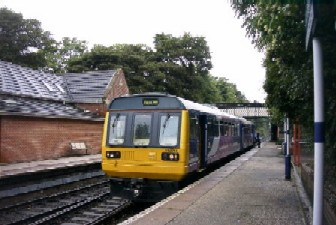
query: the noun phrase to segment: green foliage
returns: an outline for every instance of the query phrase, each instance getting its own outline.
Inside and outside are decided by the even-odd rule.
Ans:
[[[266,101],[270,109],[274,120],[279,121],[287,114],[292,120],[298,119],[310,135],[313,124],[313,110],[314,106],[313,97],[313,62],[311,49],[307,52],[305,44],[306,34],[304,21],[306,8],[304,4],[294,4],[266,3],[266,1],[259,0],[251,4],[236,2],[232,4],[237,16],[243,18],[247,34],[258,49],[263,50],[266,55],[264,62],[266,69],[266,79],[264,84],[264,88],[268,95]],[[323,48],[324,61],[325,97],[326,140],[329,150],[327,154],[330,155],[334,154],[333,160],[335,159],[336,139],[333,134],[336,128],[336,120],[335,116],[336,104],[335,94],[336,82],[336,71],[335,67],[336,53],[336,34],[334,26],[335,5],[319,4],[318,9],[320,16],[318,20],[316,35],[319,35]]]
[[[135,45],[129,44],[118,44],[108,47],[97,45],[89,52],[85,53],[79,57],[70,59],[67,68],[69,72],[79,72],[91,70],[110,70],[122,68],[125,74],[131,93],[154,92],[163,92],[172,94],[199,102],[213,103],[218,102],[227,102],[246,101],[245,97],[238,91],[235,86],[222,80],[217,80],[209,75],[209,71],[212,67],[210,52],[204,37],[192,37],[189,33],[185,33],[182,37],[175,37],[165,34],[157,34],[154,39],[154,49],[142,44]],[[230,97],[227,93],[231,93]]]
[[[139,44],[137,45],[117,44],[109,47],[107,47],[100,45],[95,45],[91,51],[85,53],[79,57],[70,59],[67,68],[69,72],[80,72],[94,70],[114,70],[120,68],[122,68],[124,72],[131,92],[136,93],[147,91],[155,84],[159,84],[158,79],[163,76],[157,69],[159,65],[153,63],[153,53],[151,49],[145,45]],[[162,87],[158,88],[162,90]]]
[[[156,52],[156,54],[161,62],[171,62],[175,64],[183,67],[191,76],[198,75],[207,75],[209,70],[212,68],[210,52],[204,37],[191,37],[190,33],[186,33],[181,37],[174,37],[171,35],[161,34],[157,34],[154,41]]]
[[[49,43],[52,41],[51,34],[42,30],[41,24],[38,20],[32,19],[23,19],[22,14],[16,13],[6,8],[0,8],[0,59],[4,61],[8,61],[14,63],[34,68],[44,67],[46,65],[46,61],[43,54],[39,50],[45,48],[47,43]]]
[[[266,69],[266,79],[264,85],[264,89],[268,95],[266,101],[269,106],[277,116],[283,118],[286,113],[291,119],[310,116],[312,111],[312,104],[305,104],[313,99],[312,66],[311,55],[305,51],[305,29],[304,25],[305,5],[285,4],[276,3],[272,4],[261,1],[255,1],[255,4],[239,4],[233,5],[236,11],[237,15],[244,18],[244,25],[247,31],[247,35],[250,37],[257,48],[264,51],[266,56],[264,60],[264,65]]]
[[[64,73],[68,72],[77,73],[95,70],[113,70],[123,68],[131,93],[154,92],[165,92],[199,102],[209,103],[224,102],[245,102],[246,98],[237,90],[236,86],[223,79],[214,78],[209,73],[212,67],[210,50],[204,37],[194,37],[189,33],[185,33],[180,37],[174,37],[169,34],[157,34],[154,39],[154,50],[143,44],[118,44],[108,47],[96,44],[89,52],[86,41],[65,37],[59,42],[51,38],[50,32],[44,32],[39,21],[23,19],[22,15],[13,12],[5,8],[0,8],[0,59],[53,73]]]
[[[155,57],[157,62],[160,63],[160,71],[166,75],[164,81],[165,85],[165,89],[168,93],[172,93],[198,102],[204,102],[209,92],[205,92],[211,85],[209,78],[208,71],[212,68],[210,52],[204,37],[192,37],[189,33],[185,33],[182,37],[174,37],[171,35],[161,34],[157,34],[154,39],[155,49]]]
[[[61,42],[52,41],[48,46],[49,47],[42,50],[41,50],[47,62],[47,64],[44,69],[47,71],[51,71],[54,73],[66,73],[67,71],[67,64],[70,59],[78,58],[80,56],[85,53],[88,49],[86,41],[81,41],[76,38],[74,38],[64,37]]]
[[[67,37],[63,38],[61,42],[58,42],[52,38],[50,32],[44,31],[41,27],[41,23],[35,19],[24,19],[22,14],[14,12],[5,8],[0,8],[0,60],[7,61],[36,69],[42,69],[47,72],[60,73],[66,73],[67,61],[71,58],[77,57],[83,54],[87,49],[86,41],[81,41],[74,38],[69,38]]]
[[[239,91],[237,89],[236,85],[228,82],[229,81],[225,78],[217,78],[216,86],[220,93],[219,95],[222,96],[222,102],[227,103],[246,103],[248,102],[245,96]]]

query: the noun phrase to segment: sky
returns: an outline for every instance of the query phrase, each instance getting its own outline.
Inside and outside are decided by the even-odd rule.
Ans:
[[[210,72],[213,76],[226,78],[230,82],[236,84],[238,90],[242,92],[249,101],[264,102],[266,95],[262,87],[265,77],[265,70],[262,66],[263,53],[257,51],[246,36],[245,30],[241,26],[243,21],[236,18],[228,0],[115,0],[0,0],[0,7],[6,7],[17,13],[21,13],[25,19],[36,19],[40,21],[42,29],[51,32],[54,38],[59,41],[64,37],[75,37],[79,40],[86,40],[90,46],[97,44],[108,46],[116,44],[145,44],[153,48],[154,35],[162,33],[169,34],[180,38],[185,32],[189,32],[192,36],[200,36],[205,37],[211,53],[213,68]]]

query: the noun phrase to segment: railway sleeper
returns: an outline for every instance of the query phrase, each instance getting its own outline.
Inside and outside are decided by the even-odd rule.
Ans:
[[[77,221],[92,222],[93,220],[93,219],[88,217],[74,217],[70,219],[73,221]]]
[[[84,214],[82,215],[91,216],[97,217],[104,216],[104,214],[100,213],[98,213],[90,211],[86,211],[82,213]]]

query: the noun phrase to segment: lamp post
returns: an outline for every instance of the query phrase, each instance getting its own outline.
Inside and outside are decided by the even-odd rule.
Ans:
[[[324,174],[323,170],[324,166],[324,144],[325,140],[324,127],[324,112],[323,73],[323,66],[322,49],[321,44],[318,38],[313,38],[313,48],[314,70],[314,196],[313,219],[313,225],[323,225],[323,188]]]

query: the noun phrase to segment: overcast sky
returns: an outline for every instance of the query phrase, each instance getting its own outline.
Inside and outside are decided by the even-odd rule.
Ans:
[[[38,19],[42,24],[42,28],[46,31],[50,31],[58,42],[63,37],[76,37],[80,40],[88,41],[90,47],[97,43],[108,47],[114,44],[144,44],[153,47],[154,35],[160,33],[171,34],[177,38],[188,32],[193,36],[201,36],[205,37],[211,52],[213,67],[211,74],[218,77],[225,77],[231,82],[237,85],[238,90],[242,92],[250,101],[264,102],[265,93],[262,87],[265,77],[265,71],[262,65],[263,54],[254,49],[250,39],[245,36],[245,31],[241,27],[242,21],[236,18],[228,0],[172,0],[166,1],[158,0],[41,0],[0,0],[0,7],[7,7],[17,13],[21,13],[25,19]]]

